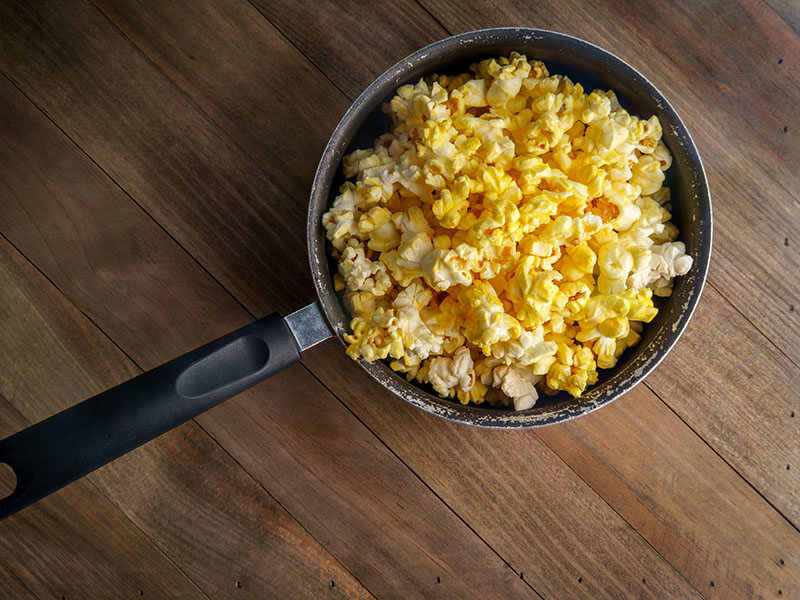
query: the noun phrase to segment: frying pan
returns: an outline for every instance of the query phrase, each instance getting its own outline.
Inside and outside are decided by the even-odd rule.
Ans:
[[[613,89],[626,109],[641,117],[658,116],[663,126],[663,138],[674,158],[665,183],[672,189],[673,217],[694,263],[690,273],[676,280],[672,296],[659,302],[659,315],[645,327],[640,344],[625,353],[614,369],[603,371],[599,381],[576,400],[562,393],[522,412],[463,405],[439,397],[423,387],[411,384],[380,362],[358,361],[364,370],[388,390],[417,407],[444,418],[478,426],[508,428],[541,426],[575,418],[605,405],[638,383],[662,360],[680,336],[693,313],[705,282],[711,250],[712,218],[708,188],[703,165],[688,131],[669,103],[649,81],[621,59],[585,41],[551,31],[522,28],[492,28],[455,35],[425,47],[382,73],[354,102],[335,129],[321,159],[312,186],[307,225],[308,251],[317,300],[284,318],[274,313],[0,441],[0,461],[13,468],[17,481],[14,492],[0,501],[0,520],[300,360],[300,352],[332,335],[341,339],[350,322],[333,286],[331,272],[335,268],[325,243],[321,219],[343,179],[340,166],[342,157],[356,148],[370,147],[377,136],[389,130],[390,122],[380,109],[399,86],[433,73],[463,73],[473,61],[518,51],[546,63],[552,73],[566,74],[587,89]]]

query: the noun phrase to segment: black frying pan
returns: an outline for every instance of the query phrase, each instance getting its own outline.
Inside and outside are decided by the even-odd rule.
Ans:
[[[12,466],[18,480],[15,491],[0,501],[0,520],[86,474],[300,360],[301,351],[329,337],[342,337],[350,322],[332,285],[330,258],[326,248],[321,218],[343,180],[340,167],[342,156],[357,148],[370,147],[377,136],[389,130],[390,122],[380,109],[399,86],[433,73],[463,73],[473,61],[518,51],[546,63],[551,73],[566,74],[586,88],[614,89],[625,109],[644,118],[657,114],[664,128],[663,139],[674,156],[666,184],[672,189],[673,217],[694,263],[690,273],[676,280],[672,296],[659,302],[659,315],[645,328],[638,346],[627,351],[614,369],[602,371],[599,381],[576,400],[564,393],[545,400],[525,412],[463,405],[439,397],[420,386],[413,385],[380,362],[359,361],[362,367],[384,387],[417,407],[447,419],[480,426],[505,428],[542,426],[574,418],[605,405],[637,384],[662,360],[680,336],[693,313],[705,281],[711,251],[712,213],[705,173],[693,141],[677,114],[657,89],[623,60],[583,40],[549,31],[520,28],[494,28],[460,34],[432,44],[401,61],[379,76],[356,100],[338,124],[324,152],[313,182],[307,226],[310,265],[318,300],[285,318],[275,313],[32,426],[0,442],[0,461]]]

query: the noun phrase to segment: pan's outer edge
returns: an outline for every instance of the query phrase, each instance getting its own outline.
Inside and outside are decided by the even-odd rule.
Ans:
[[[611,379],[600,389],[591,390],[577,401],[515,412],[501,412],[473,406],[464,406],[435,396],[409,383],[382,363],[357,361],[378,383],[416,407],[449,420],[482,427],[503,428],[535,427],[566,421],[591,412],[609,403],[632,388],[648,375],[665,357],[683,333],[694,312],[703,290],[710,261],[713,232],[712,206],[705,170],[693,139],[672,106],[650,81],[629,64],[606,50],[579,38],[547,30],[526,28],[502,27],[465,32],[438,41],[416,52],[389,68],[364,90],[347,111],[335,129],[323,153],[315,175],[311,191],[307,227],[308,252],[312,276],[321,307],[331,329],[341,341],[348,328],[347,319],[337,300],[328,268],[321,217],[327,207],[330,187],[344,151],[360,123],[383,99],[403,82],[430,73],[425,67],[433,60],[453,55],[456,60],[464,51],[475,52],[492,45],[514,43],[544,43],[568,51],[583,52],[642,89],[655,100],[679,146],[686,154],[691,170],[692,200],[699,204],[698,241],[693,257],[694,264],[684,283],[689,292],[682,305],[679,318],[668,328],[662,328],[651,345],[652,351],[638,357],[627,368]]]

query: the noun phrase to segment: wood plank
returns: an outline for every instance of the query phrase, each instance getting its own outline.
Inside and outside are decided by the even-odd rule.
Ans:
[[[333,85],[321,78],[317,69],[306,60],[298,60],[297,50],[248,3],[231,0],[208,2],[118,2],[114,0],[96,0],[96,4],[103,14],[151,60],[222,129],[234,139],[284,193],[273,201],[276,206],[289,199],[304,213],[316,165],[306,159],[309,154],[320,156],[327,142],[330,131],[350,104]],[[192,25],[165,28],[164,23]]]
[[[574,584],[573,583],[573,585],[574,585]]]
[[[0,597],[7,598],[39,597],[44,598],[62,597],[99,598],[107,595],[109,590],[115,590],[118,595],[156,597],[168,589],[174,598],[207,598],[184,573],[177,568],[155,545],[87,480],[76,482],[32,507],[5,520],[0,527],[3,533],[0,537]],[[0,397],[0,439],[30,424],[5,398]]]
[[[70,289],[71,299],[82,306],[91,306],[90,318],[96,322],[112,323],[115,330],[145,337],[158,354],[171,357],[180,355],[184,346],[173,338],[172,330],[177,322],[194,332],[193,341],[199,346],[251,321],[250,317],[229,294],[221,293],[219,284],[205,274],[185,252],[175,249],[174,242],[61,133],[5,78],[0,78],[0,112],[5,116],[0,121],[0,164],[4,165],[2,176],[4,201],[0,205],[0,231],[26,249],[35,246],[40,252],[36,258],[53,280],[76,282]],[[126,315],[120,315],[111,308],[122,296],[129,299]],[[192,289],[193,303],[183,301],[186,288]],[[148,295],[141,299],[136,291],[148,288]],[[153,362],[141,364],[145,369],[157,366]],[[219,314],[239,316],[220,320]],[[31,201],[37,197],[47,198],[48,202]],[[64,253],[64,245],[75,250]],[[145,229],[147,243],[141,242]],[[111,227],[108,215],[114,215]]]
[[[356,527],[357,519],[376,519],[374,515],[389,514],[392,520],[414,524],[415,547],[421,544],[419,513],[410,512],[409,507],[416,507],[424,514],[436,514],[427,504],[416,497],[419,484],[410,484],[406,478],[400,478],[393,470],[387,475],[376,474],[373,465],[384,453],[374,448],[367,452],[359,451],[353,456],[352,445],[371,448],[375,441],[363,440],[342,425],[343,419],[338,412],[330,416],[329,398],[320,403],[313,397],[306,399],[304,406],[307,413],[298,414],[296,397],[300,396],[287,381],[301,378],[296,372],[291,372],[275,383],[270,382],[265,386],[274,385],[269,391],[272,404],[282,417],[274,422],[263,416],[256,417],[231,411],[226,406],[212,415],[217,422],[227,418],[217,430],[212,421],[202,421],[219,440],[226,429],[233,432],[224,443],[228,448],[241,444],[241,431],[249,432],[245,438],[253,440],[245,449],[236,449],[236,453],[261,480],[269,482],[287,480],[286,486],[296,486],[286,492],[290,497],[276,491],[276,495],[295,515],[306,515],[302,519],[320,540],[326,541],[330,536],[332,545],[341,537],[348,546],[341,550],[355,554],[354,560],[369,560],[373,552],[364,552],[366,531],[374,530],[375,525]],[[579,556],[590,557],[592,548],[601,552],[612,560],[619,560],[611,570],[615,575],[600,575],[596,581],[611,581],[610,588],[638,590],[638,577],[616,582],[615,578],[625,571],[625,559],[616,559],[610,548],[620,550],[620,556],[628,557],[627,547],[637,548],[637,556],[645,556],[633,562],[643,566],[643,570],[653,572],[653,590],[683,590],[684,595],[691,594],[690,588],[633,533],[626,530],[626,526],[593,494],[578,482],[570,472],[552,456],[551,461],[560,468],[569,485],[553,488],[565,494],[578,490],[589,498],[585,501],[593,506],[597,515],[588,520],[584,517],[581,523],[587,523],[580,539],[569,542],[569,548]],[[47,219],[43,215],[57,215],[62,212],[70,215],[69,220],[91,223],[96,222],[91,215],[83,214],[77,207],[89,212],[97,211],[103,214],[114,213],[122,209],[107,200],[103,210],[90,199],[83,199],[79,202],[69,200],[70,194],[61,192],[56,202],[70,207],[56,210],[46,208],[52,204],[47,193],[36,200],[43,203],[37,214],[36,224],[25,224],[25,211],[17,210],[14,231],[20,233],[19,242],[21,247],[58,280],[58,284],[72,297],[72,286],[81,289],[99,289],[98,298],[108,300],[108,305],[124,311],[129,302],[120,296],[110,299],[109,286],[93,285],[94,269],[85,267],[77,268],[73,266],[68,269],[81,275],[71,282],[57,273],[67,270],[52,266],[63,253],[84,256],[89,265],[95,264],[95,258],[89,249],[103,245],[94,243],[87,230],[83,233],[80,252],[63,249],[52,251],[42,247],[44,239],[55,240],[62,239],[58,232],[64,226],[59,217]],[[448,588],[457,590],[458,580],[471,572],[481,573],[481,580],[486,579],[485,558],[480,568],[449,566],[443,561],[444,549],[452,547],[459,537],[442,526],[450,521],[437,514],[434,519],[427,518],[436,526],[435,540],[440,540],[444,530],[445,540],[436,542],[441,546],[425,552],[437,558],[434,564],[413,557],[408,569],[414,577],[418,571],[431,586],[437,578],[444,583],[436,584],[435,589],[443,594]],[[354,503],[346,496],[342,499],[336,499],[342,522],[332,521],[317,523],[311,520],[320,518],[319,495],[308,492],[324,484],[328,490],[332,479],[337,479],[337,489],[355,488],[358,493],[369,499],[369,511],[351,517],[347,503]],[[302,429],[320,420],[321,414],[323,423],[330,423],[338,429],[324,436],[326,440],[331,439],[348,445],[341,449],[338,455],[325,448],[320,448],[314,437],[307,441]],[[152,362],[153,349],[144,337],[131,341],[125,332],[137,330],[135,326],[129,324],[115,339],[125,338],[124,348],[140,363]],[[127,214],[128,234],[136,231],[136,244],[142,247],[160,243],[152,235],[144,233],[148,230]],[[249,397],[243,396],[234,402],[241,402],[249,413],[261,414],[262,395]],[[177,318],[172,328],[182,330],[188,342],[197,343],[195,328]],[[292,436],[292,445],[275,460],[274,438]],[[554,581],[562,581],[578,593],[583,589],[570,572],[562,572]],[[124,286],[129,295],[133,289],[140,290],[132,304],[144,303],[156,290]],[[286,477],[286,473],[292,473],[300,469],[313,472],[321,483],[297,477]],[[178,270],[174,280],[179,286],[189,288],[191,284],[185,282],[187,277]],[[552,566],[536,575],[545,582],[553,579],[551,572],[557,567]],[[86,308],[88,313],[102,320],[104,312],[91,305]],[[560,514],[569,512],[568,507],[560,507],[552,519],[555,524],[563,520]],[[620,533],[607,536],[604,532],[609,519]],[[311,449],[292,452],[298,438]],[[25,187],[15,185],[15,189],[32,190],[35,178],[25,181]],[[59,180],[60,174],[56,171],[51,173],[49,166],[46,180]],[[96,234],[102,238],[115,228],[113,224],[105,224],[106,231]],[[410,575],[403,571],[397,578],[401,585]],[[147,314],[135,309],[130,322],[135,323],[136,316]],[[301,424],[288,428],[285,424],[301,418]],[[411,536],[406,524],[401,531],[406,536]],[[375,589],[371,583],[356,571],[371,589]],[[270,436],[263,435],[263,429],[271,427]],[[384,532],[393,530],[392,526],[381,526]],[[24,234],[41,229],[41,235]],[[385,491],[388,482],[399,481],[389,487],[389,492]],[[349,460],[342,463],[341,456],[348,456]],[[545,555],[547,548],[541,547],[540,554]],[[304,460],[307,464],[296,465],[298,460]],[[254,427],[258,428],[258,435],[251,433]],[[357,480],[352,483],[354,473],[359,474]],[[127,320],[118,318],[113,322],[120,323]],[[261,447],[269,440],[269,448]],[[33,129],[32,124],[28,124],[25,129]],[[180,264],[176,259],[168,264]],[[271,490],[277,484],[268,483]],[[76,167],[70,166],[70,171],[77,171]],[[332,478],[329,473],[335,473],[338,477]],[[48,225],[48,221],[55,221],[55,225]],[[286,388],[293,390],[288,395]],[[429,535],[426,530],[424,540]],[[51,166],[52,160],[45,163]],[[155,283],[149,287],[158,287]],[[406,586],[404,593],[409,593]]]
[[[536,595],[302,367],[296,367],[274,381],[199,419],[228,448],[245,444],[236,459],[255,461],[258,480],[370,588],[387,595],[430,595],[469,597],[496,589],[516,598]],[[0,228],[98,323],[108,330],[138,364],[154,365],[207,340],[208,329],[233,329],[249,318],[246,312],[119,190],[14,89],[0,82],[0,105],[14,124],[0,122],[0,146],[8,153],[0,177],[8,199],[0,213]],[[289,564],[298,550],[297,534],[287,535],[286,557],[275,556],[283,542],[271,539],[250,511],[253,482],[236,480],[238,469],[194,426],[186,425],[91,476],[147,532],[173,522],[175,529],[162,534],[165,551],[174,553],[192,575],[231,543],[228,535],[216,543],[207,542],[221,531],[235,531],[238,552],[246,554],[236,566],[242,585],[250,577],[252,594],[265,588],[261,579],[272,574],[265,564]],[[39,419],[57,407],[51,402],[38,403],[37,395],[59,390],[58,404],[91,395],[84,381],[71,382],[69,368],[93,369],[86,378],[111,384],[137,371],[120,374],[120,363],[130,365],[90,323],[64,308],[54,319],[72,323],[69,329],[56,331],[51,340],[69,340],[68,353],[81,356],[47,379],[39,373],[48,350],[32,338],[39,321],[25,326],[23,316],[13,317],[21,330],[0,342],[0,356],[14,356],[20,368],[6,383],[10,388],[29,385],[29,379],[39,387],[24,394]],[[162,493],[157,497],[129,494],[129,483],[138,479],[148,481]],[[348,585],[349,575],[332,570],[323,581],[333,580],[339,592],[358,596]],[[221,481],[205,492],[210,498],[195,498],[195,488],[212,475]],[[118,235],[126,237],[126,249],[110,261],[105,257]],[[148,325],[155,322],[166,329],[162,343],[152,345]],[[286,566],[281,582],[296,577],[315,584],[315,577],[302,575],[297,567]],[[215,570],[204,576],[224,587],[230,578]],[[182,537],[183,529],[205,541],[197,548]],[[232,418],[243,423],[226,434],[216,422],[229,423]],[[243,523],[234,526],[213,516],[218,512]],[[231,558],[222,561],[218,568],[232,571]],[[186,315],[209,316],[205,325]],[[177,518],[170,511],[184,509],[187,517]],[[190,522],[202,515],[203,530]],[[33,307],[46,301],[30,296]],[[243,505],[237,513],[229,506]]]
[[[12,598],[21,600],[26,599],[33,599],[38,598],[32,591],[23,584],[5,564],[0,563],[0,593],[2,598]]]
[[[246,297],[255,285],[259,290],[247,303],[265,302],[279,310],[288,311],[300,306],[314,293],[306,266],[305,239],[305,207],[289,200],[264,171],[148,59],[120,36],[112,24],[90,3],[56,4],[45,7],[24,2],[3,2],[0,12],[3,34],[0,38],[0,68],[15,84],[20,84],[51,117],[118,182],[158,221],[181,223],[181,227],[204,233],[186,250],[209,265],[218,251],[227,254],[236,269],[224,271],[210,267],[215,276],[240,297]],[[272,272],[284,285],[278,288],[265,285],[255,271]],[[295,251],[286,253],[273,242],[285,239]],[[151,202],[156,198],[170,198],[170,203]],[[247,293],[238,284],[249,281]],[[47,73],[60,73],[52,79]],[[112,77],[99,77],[104,72]]]
[[[540,447],[545,442],[705,596],[724,598],[771,596],[776,588],[800,590],[800,535],[675,416],[643,385],[610,406],[576,421],[531,432],[492,432],[442,424],[409,408],[373,383],[355,386],[360,368],[344,356],[338,356],[331,347],[309,350],[307,363],[326,362],[326,384],[338,395],[347,396],[348,405],[490,544],[506,553],[511,564],[530,578],[546,569],[554,555],[568,564],[571,576],[589,581],[599,572],[591,567],[593,558],[605,553],[592,544],[588,558],[557,537],[564,527],[583,540],[581,531],[591,510],[555,482],[560,476]],[[623,575],[617,580],[634,584],[646,577],[648,590],[655,583],[656,570],[626,556]],[[569,497],[570,514],[547,514],[559,501]],[[544,547],[531,551],[530,529],[545,538]],[[518,527],[519,507],[536,507],[535,514],[524,514],[528,526]],[[594,522],[585,536],[590,539],[599,529],[614,530],[612,525],[599,526]],[[620,568],[611,559],[602,570]],[[615,545],[612,553],[626,552]],[[629,588],[620,597],[634,595]],[[562,543],[568,547],[561,556]]]
[[[89,562],[125,576],[123,589],[143,589],[146,571],[128,570],[142,561],[134,556],[154,553],[142,542],[132,549],[113,539],[120,520],[88,483],[93,483],[159,549],[208,596],[228,595],[232,590],[249,597],[315,598],[324,592],[339,597],[371,597],[368,592],[212,440],[192,421],[93,473],[65,498],[60,494],[11,518],[18,523],[16,544],[27,550],[18,556],[20,568],[48,594],[72,580],[69,573],[79,573],[85,557],[78,551],[57,553],[58,545],[51,552],[45,541],[55,532],[68,536],[70,532],[57,524],[75,522],[88,531],[98,531],[98,539],[106,543],[94,552],[108,552],[108,561]],[[0,394],[30,421],[36,421],[138,373],[134,365],[19,254],[4,240],[0,240],[0,312],[4,328],[0,341],[3,369],[0,373]],[[152,595],[198,596],[200,592],[172,573],[159,579],[154,568]],[[332,580],[337,581],[336,589],[328,589]],[[103,570],[96,577],[110,579]]]

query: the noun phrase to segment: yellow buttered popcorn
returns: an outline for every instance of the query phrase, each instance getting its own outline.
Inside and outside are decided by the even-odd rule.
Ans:
[[[670,295],[674,278],[688,272],[692,264],[669,213],[669,190],[663,186],[672,158],[662,139],[661,125],[655,116],[645,120],[624,111],[612,90],[588,92],[565,76],[549,74],[544,64],[513,52],[507,57],[483,60],[459,76],[432,76],[402,87],[384,109],[392,117],[393,129],[376,140],[373,148],[357,150],[343,159],[344,175],[352,180],[344,184],[322,222],[339,266],[334,282],[352,316],[347,352],[353,359],[384,360],[410,380],[431,386],[439,395],[466,403],[513,404],[518,411],[534,406],[540,392],[553,394],[563,390],[577,398],[598,379],[598,369],[613,368],[624,351],[639,342],[642,326],[658,314],[652,297]]]

